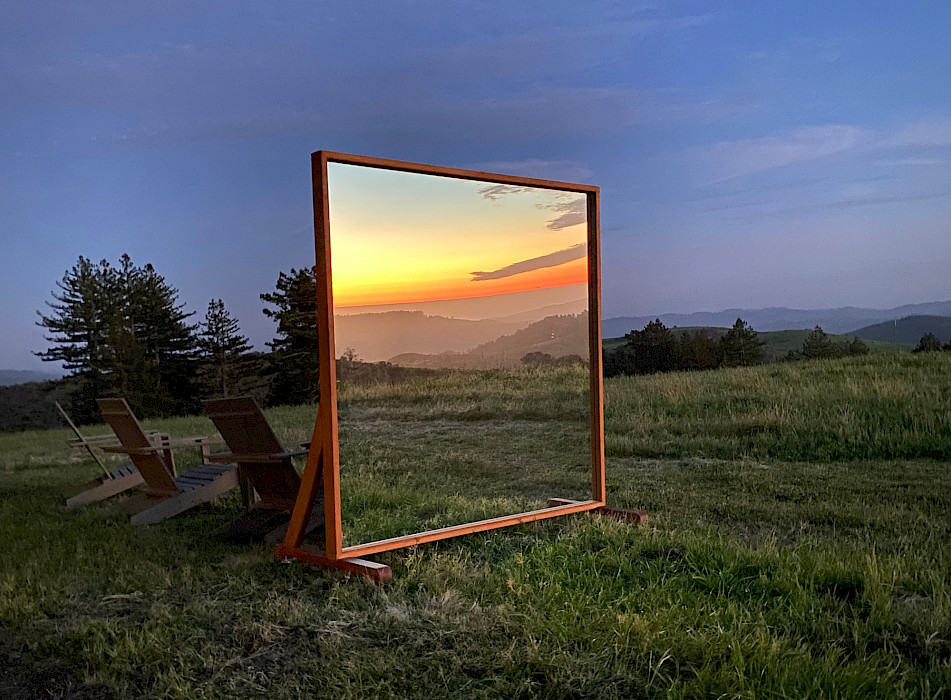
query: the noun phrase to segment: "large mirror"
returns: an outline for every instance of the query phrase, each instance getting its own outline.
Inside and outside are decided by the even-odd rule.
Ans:
[[[594,503],[604,482],[600,454],[600,380],[592,375],[592,360],[599,366],[599,325],[592,321],[591,299],[597,300],[590,249],[598,228],[590,219],[596,188],[458,171],[332,154],[321,161],[318,222],[327,236],[323,249],[318,234],[318,268],[326,271],[332,320],[339,482],[327,497],[339,498],[343,551],[376,542],[517,514],[530,514],[557,504]]]

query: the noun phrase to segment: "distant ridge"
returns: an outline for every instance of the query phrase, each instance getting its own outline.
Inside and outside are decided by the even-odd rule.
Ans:
[[[401,353],[389,358],[390,363],[406,367],[438,369],[486,369],[519,367],[523,356],[531,352],[544,353],[556,358],[572,355],[588,360],[588,333],[587,312],[581,314],[551,316],[531,324],[511,334],[502,336],[463,353],[453,352],[435,354],[415,353]]]
[[[851,332],[864,340],[872,340],[917,345],[922,336],[932,332],[943,344],[951,340],[951,316],[917,315],[867,326]]]
[[[758,331],[769,331],[793,329],[810,329],[819,324],[827,333],[849,333],[868,326],[911,316],[951,316],[951,300],[907,305],[888,309],[877,309],[854,307],[804,310],[781,307],[773,307],[758,309],[744,309],[736,308],[713,312],[697,312],[686,314],[655,314],[642,316],[606,318],[602,323],[602,333],[605,338],[619,337],[633,330],[639,330],[657,317],[667,326],[700,326],[731,327],[737,318],[741,318]]]
[[[23,384],[33,382],[50,381],[60,378],[62,374],[58,373],[28,370],[22,370],[0,369],[0,386],[9,386]]]

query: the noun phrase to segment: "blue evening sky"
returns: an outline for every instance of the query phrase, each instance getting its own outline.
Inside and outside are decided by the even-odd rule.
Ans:
[[[272,290],[279,271],[314,264],[309,153],[324,149],[596,184],[602,188],[603,316],[764,307],[890,306],[951,298],[951,3],[935,2],[446,2],[251,2],[87,0],[1,2],[0,13],[0,368],[42,369],[30,352],[46,347],[35,315],[77,257],[152,263],[200,318],[210,299],[220,297],[258,347],[273,334],[257,294]]]

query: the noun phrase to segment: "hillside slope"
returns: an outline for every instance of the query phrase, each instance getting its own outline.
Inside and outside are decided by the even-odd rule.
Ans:
[[[951,337],[951,316],[918,315],[866,326],[850,332],[864,340],[883,341],[908,345],[917,345],[921,337],[932,332],[942,343],[946,343]]]
[[[889,309],[876,309],[856,307],[846,307],[822,309],[792,309],[784,307],[773,307],[757,309],[747,309],[735,308],[712,312],[654,314],[646,316],[605,318],[602,324],[604,337],[618,337],[634,329],[640,329],[657,317],[667,326],[692,326],[731,327],[739,316],[759,332],[792,329],[811,329],[818,325],[829,333],[851,333],[853,329],[915,315],[928,315],[951,316],[951,300],[906,305]]]
[[[437,354],[407,353],[398,354],[388,359],[391,363],[407,367],[443,368],[450,369],[488,369],[520,366],[522,357],[531,352],[546,353],[556,358],[568,355],[577,355],[586,360],[588,356],[588,332],[587,313],[575,315],[562,315],[545,318],[511,334],[502,336],[463,353],[441,353]]]

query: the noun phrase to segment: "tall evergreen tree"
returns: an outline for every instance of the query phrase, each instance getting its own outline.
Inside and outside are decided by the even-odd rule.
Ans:
[[[737,318],[735,324],[722,338],[720,342],[720,350],[722,354],[723,364],[728,367],[749,366],[762,363],[764,341],[760,340],[756,332],[740,318]]]
[[[46,302],[51,311],[48,316],[39,311],[37,324],[51,333],[44,338],[50,345],[46,350],[34,353],[45,362],[62,362],[62,366],[73,376],[79,387],[72,407],[77,420],[88,421],[97,417],[95,400],[105,392],[108,349],[108,320],[114,312],[114,300],[109,289],[114,274],[105,260],[97,265],[80,255],[78,262],[56,284],[58,289],[52,292],[53,302]]]
[[[55,345],[38,355],[46,361],[59,360],[80,379],[82,418],[95,417],[95,399],[108,393],[124,396],[141,415],[173,414],[195,410],[197,406],[197,340],[194,333],[196,327],[185,322],[191,315],[178,300],[178,290],[170,285],[149,265],[140,268],[134,265],[128,255],[123,255],[115,269],[105,259],[96,266],[82,257],[58,285],[62,293],[52,293],[56,302],[48,305],[56,312],[47,317],[41,314],[39,324],[54,333],[46,339]]]
[[[277,280],[275,292],[261,294],[260,298],[275,309],[262,309],[265,315],[277,321],[276,338],[267,344],[272,348],[272,357],[275,374],[266,400],[269,405],[284,404],[297,404],[318,401],[319,395],[317,318],[316,303],[316,279],[314,270],[305,268],[300,270],[292,268],[288,274],[281,272]]]
[[[204,364],[203,373],[206,394],[213,397],[227,397],[234,391],[247,363],[247,354],[251,349],[248,339],[240,333],[239,322],[230,315],[221,299],[212,299],[209,304],[204,321],[200,323],[200,344]]]

